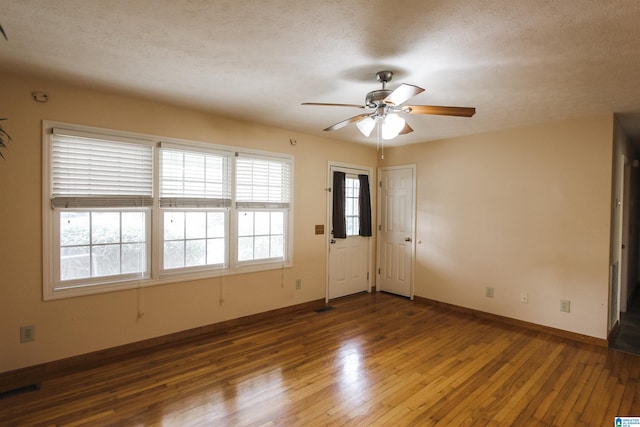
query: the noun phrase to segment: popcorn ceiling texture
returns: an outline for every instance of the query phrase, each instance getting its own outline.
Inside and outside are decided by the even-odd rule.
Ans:
[[[416,132],[396,138],[395,144],[414,143],[562,119],[608,113],[625,113],[630,133],[638,132],[634,113],[640,113],[640,4],[637,0],[599,1],[576,0],[554,1],[507,0],[460,1],[294,0],[245,0],[241,1],[167,0],[40,0],[28,1],[0,0],[0,20],[10,40],[0,43],[0,73],[40,75],[98,89],[126,93],[319,136],[323,128],[361,112],[356,109],[300,106],[301,102],[363,103],[366,92],[380,88],[374,74],[383,68],[396,72],[390,88],[404,81],[427,89],[409,103],[477,107],[477,114],[472,119],[416,115],[407,119]],[[352,126],[323,136],[363,142],[368,141]]]

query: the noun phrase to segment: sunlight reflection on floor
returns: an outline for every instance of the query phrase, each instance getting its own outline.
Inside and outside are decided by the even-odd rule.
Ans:
[[[280,367],[264,372],[258,372],[230,381],[235,386],[232,393],[223,393],[219,390],[215,393],[209,393],[208,402],[203,402],[201,397],[198,401],[186,406],[184,401],[179,405],[190,409],[178,413],[174,412],[167,414],[162,421],[162,426],[177,426],[190,425],[195,422],[205,423],[214,422],[223,418],[227,421],[231,420],[238,425],[249,425],[273,418],[284,411],[289,402],[281,398],[286,395],[281,368]]]
[[[339,389],[342,399],[342,403],[334,409],[344,411],[350,413],[355,417],[355,412],[359,413],[367,410],[366,402],[369,400],[369,377],[366,364],[360,343],[355,339],[344,344],[338,351],[338,361],[342,366],[338,380]]]

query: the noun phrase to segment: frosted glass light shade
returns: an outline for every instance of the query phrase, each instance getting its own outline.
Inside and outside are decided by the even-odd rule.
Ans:
[[[389,114],[383,119],[381,126],[382,126],[381,135],[383,139],[387,140],[395,138],[404,127],[405,125],[405,120],[397,114]]]
[[[372,117],[365,117],[365,118],[357,122],[356,124],[361,133],[366,137],[369,137],[372,131],[375,126],[376,122]]]

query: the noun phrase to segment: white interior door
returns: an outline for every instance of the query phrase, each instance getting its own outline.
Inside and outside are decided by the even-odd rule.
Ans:
[[[414,228],[415,218],[414,214],[415,194],[415,166],[404,166],[402,167],[381,169],[379,173],[380,185],[379,189],[378,236],[378,290],[413,298]]]
[[[334,238],[333,233],[332,214],[333,198],[331,192],[328,192],[328,217],[329,231],[328,236],[329,240],[328,249],[328,280],[327,299],[331,299],[370,290],[369,283],[370,237],[363,237],[358,235],[359,228],[347,227],[347,238]],[[358,174],[371,174],[368,170],[343,167],[332,165],[329,169],[329,189],[333,184],[333,171],[339,171],[347,173],[347,186],[355,184],[353,180],[357,180]],[[350,199],[345,202],[347,216],[357,214],[353,211],[354,205],[354,198],[358,196],[352,191],[345,191],[345,198]]]

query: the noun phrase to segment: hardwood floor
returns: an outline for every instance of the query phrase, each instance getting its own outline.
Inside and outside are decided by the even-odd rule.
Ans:
[[[0,425],[128,426],[317,425],[443,425],[593,426],[613,425],[615,416],[640,415],[640,357],[515,326],[479,318],[385,294],[363,294],[332,301],[333,310],[290,314],[249,326],[243,326],[128,359],[41,382],[41,390],[0,400]]]

